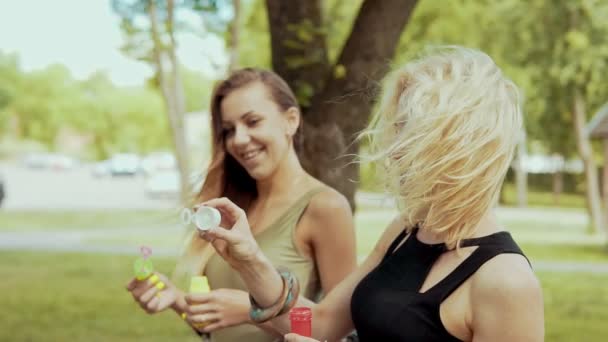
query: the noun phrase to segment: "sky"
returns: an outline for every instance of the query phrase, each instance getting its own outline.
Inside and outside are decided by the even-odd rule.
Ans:
[[[54,63],[60,63],[66,66],[76,79],[83,79],[97,71],[106,71],[115,84],[123,86],[139,85],[152,74],[152,68],[144,63],[136,61],[122,54],[119,49],[124,40],[119,27],[119,18],[111,11],[110,0],[0,0],[0,51],[4,53],[16,52],[19,56],[21,67],[27,71],[39,69]],[[178,59],[188,67],[212,77],[217,73],[209,60],[213,59],[217,63],[227,63],[221,37],[211,36],[204,41],[193,35],[183,35],[178,37]]]

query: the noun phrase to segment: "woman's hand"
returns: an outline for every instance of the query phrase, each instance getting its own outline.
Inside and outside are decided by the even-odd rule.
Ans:
[[[257,243],[251,232],[250,227],[245,212],[227,198],[218,198],[202,203],[202,205],[213,207],[220,211],[222,218],[220,226],[201,233],[201,237],[211,242],[218,254],[233,267],[237,267],[243,264],[254,260],[259,250]]]
[[[292,333],[285,335],[284,340],[286,342],[318,342],[320,341],[307,337],[305,337]]]
[[[219,289],[203,294],[188,294],[185,298],[188,305],[186,311],[186,320],[196,329],[202,332],[209,332],[249,322],[249,313],[250,305],[248,293],[239,290],[229,289]]]
[[[175,287],[164,275],[155,272],[153,275],[146,279],[141,281],[134,278],[128,283],[126,287],[140,307],[148,313],[152,314],[163,311],[176,303],[179,293]]]

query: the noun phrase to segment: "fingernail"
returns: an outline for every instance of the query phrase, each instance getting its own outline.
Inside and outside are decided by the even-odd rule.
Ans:
[[[187,313],[182,313],[181,316],[182,319],[185,320],[186,320],[187,315],[185,314]]]
[[[164,282],[160,281],[162,282],[155,283],[157,284],[155,285],[157,289],[161,290],[165,288],[165,286]]]
[[[158,275],[154,274],[151,276],[150,276],[149,280],[150,284],[156,284],[159,280],[159,279]]]

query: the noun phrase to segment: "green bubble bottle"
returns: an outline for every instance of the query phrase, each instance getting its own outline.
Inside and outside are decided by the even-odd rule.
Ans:
[[[137,280],[142,281],[146,279],[151,276],[154,272],[154,267],[152,262],[149,257],[152,253],[151,248],[145,246],[141,246],[140,249],[141,256],[135,260],[133,265],[134,271],[135,276]]]

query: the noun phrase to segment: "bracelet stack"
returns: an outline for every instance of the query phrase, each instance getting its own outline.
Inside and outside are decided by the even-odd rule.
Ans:
[[[283,282],[283,289],[281,295],[277,301],[269,307],[265,308],[261,308],[250,294],[249,296],[251,307],[249,314],[251,320],[255,323],[263,323],[275,317],[285,314],[295,305],[300,291],[299,282],[296,276],[288,269],[284,267],[278,267],[277,270]]]

